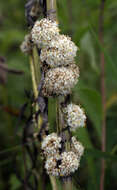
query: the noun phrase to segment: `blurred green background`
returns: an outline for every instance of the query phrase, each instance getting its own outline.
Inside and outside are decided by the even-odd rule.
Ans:
[[[80,50],[76,58],[76,62],[79,66],[80,70],[80,77],[79,82],[73,91],[72,99],[75,103],[80,104],[84,107],[87,115],[87,128],[78,130],[75,134],[84,145],[86,149],[85,153],[81,161],[81,165],[79,169],[75,174],[73,178],[75,189],[82,190],[98,190],[100,181],[100,161],[103,155],[106,161],[105,190],[117,190],[117,109],[117,23],[116,25],[117,17],[117,0],[106,0],[105,4],[104,19],[104,47],[102,47],[99,41],[99,16],[100,0],[57,0],[58,18],[60,25],[61,33],[70,35],[75,43],[79,46]],[[23,168],[22,158],[21,141],[20,142],[23,121],[18,125],[18,118],[21,106],[25,103],[26,99],[25,90],[31,90],[32,86],[29,63],[29,58],[22,53],[19,47],[28,31],[24,13],[24,6],[26,1],[11,0],[7,1],[1,0],[0,3],[0,64],[4,62],[5,58],[5,65],[9,69],[19,70],[25,72],[22,74],[16,74],[4,71],[0,68],[0,190],[7,190],[5,189],[16,190],[21,189],[20,183],[15,176],[13,158],[14,154],[17,154],[21,168]],[[102,111],[100,87],[100,60],[99,56],[101,51],[104,52],[106,64],[105,68],[106,72],[105,78],[106,84],[106,111],[107,115],[106,119],[107,123],[106,140],[106,153],[102,154],[100,150],[101,148],[101,129]],[[54,102],[51,98],[50,102],[51,108],[51,113],[49,113],[49,117],[51,125],[54,125],[55,121],[54,106],[53,108]],[[52,189],[48,181],[47,185],[47,189]]]

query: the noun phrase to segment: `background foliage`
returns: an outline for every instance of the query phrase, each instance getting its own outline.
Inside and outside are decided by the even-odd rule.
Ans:
[[[117,68],[117,48],[116,44],[117,38],[117,27],[116,23],[117,17],[117,1],[106,0],[104,16],[104,47],[102,47],[98,40],[99,22],[99,14],[100,0],[74,0],[70,1],[64,0],[57,0],[58,8],[58,16],[60,27],[62,33],[70,35],[75,43],[80,47],[76,60],[76,61],[80,68],[80,79],[78,84],[75,88],[73,94],[72,99],[75,103],[82,104],[86,110],[87,118],[87,128],[78,130],[75,134],[84,145],[86,147],[85,154],[81,161],[81,167],[75,174],[73,179],[75,185],[75,189],[95,190],[99,189],[100,165],[100,160],[103,156],[106,160],[106,169],[105,188],[106,190],[117,189],[117,137]],[[24,121],[18,122],[18,118],[21,106],[25,103],[26,99],[25,90],[31,90],[32,88],[28,57],[27,57],[21,53],[19,47],[24,38],[24,35],[28,32],[24,14],[24,7],[25,1],[21,1],[11,0],[7,1],[1,0],[0,3],[0,56],[4,57],[6,61],[4,64],[13,69],[21,70],[25,73],[21,75],[12,74],[8,72],[4,73],[0,69],[0,189],[3,190],[7,189],[16,190],[20,189],[20,183],[15,175],[13,158],[17,153],[17,157],[22,176],[23,174],[23,168],[21,142],[21,132]],[[101,144],[100,140],[101,134],[101,128],[102,110],[100,88],[100,62],[99,58],[100,51],[104,52],[106,63],[106,105],[107,117],[106,148],[107,152],[103,154],[100,150]],[[51,111],[49,118],[52,126],[55,124],[54,101],[50,99]],[[47,184],[47,189],[51,189],[48,179]]]

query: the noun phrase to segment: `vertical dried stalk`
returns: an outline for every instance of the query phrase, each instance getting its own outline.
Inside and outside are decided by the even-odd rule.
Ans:
[[[35,74],[34,66],[34,62],[32,56],[30,56],[30,67],[32,79],[33,89],[34,95],[36,99],[38,95],[38,94],[36,81]]]
[[[58,189],[55,177],[51,176],[50,175],[50,179],[52,187],[53,190],[58,190]]]
[[[55,20],[57,19],[56,8],[56,0],[47,0],[47,14],[48,18],[49,18],[54,21]]]
[[[71,179],[66,179],[68,180],[64,182],[63,190],[72,190],[72,186]]]
[[[106,103],[106,99],[105,82],[105,63],[104,54],[102,51],[100,54],[101,73],[101,87],[102,103],[103,114],[102,123],[102,132],[101,145],[101,149],[104,153],[106,149],[106,106],[105,108]],[[103,38],[103,33],[104,17],[104,12],[105,0],[101,0],[100,8],[99,23],[99,38],[100,42],[103,46],[104,43]],[[103,158],[101,161],[101,168],[100,185],[100,190],[104,190],[104,186],[105,170],[105,161]]]
[[[48,0],[46,1],[47,5],[47,17],[50,19],[54,21],[56,20],[56,0]],[[51,183],[53,190],[58,190],[56,179],[55,177],[51,176],[49,176],[50,178]],[[59,117],[58,119],[59,115],[57,118],[57,131],[59,131]],[[57,99],[57,108],[56,109],[58,114],[59,110],[59,103]]]
[[[48,18],[54,21],[57,20],[56,7],[56,0],[47,0],[47,14]],[[60,107],[60,101],[59,97],[57,98],[56,99],[56,108],[57,112],[56,113],[57,129],[57,133],[60,134],[62,126],[62,121]],[[68,178],[67,180],[63,182],[63,189],[66,190],[72,190],[72,183],[71,179]],[[52,178],[50,178],[52,183],[54,181],[55,185],[56,184],[55,182],[55,178],[50,177]],[[55,187],[55,190],[56,190],[57,186],[53,186],[53,183],[52,184],[54,190]],[[67,137],[67,141],[69,138],[70,137]],[[68,151],[69,147],[69,145],[67,148]],[[67,144],[68,146],[69,141]]]
[[[36,49],[34,46],[32,53],[32,55],[30,57],[30,66],[32,81],[34,96],[36,100],[38,96],[38,95],[39,91],[38,93],[39,78],[40,78],[39,67],[38,56],[37,58],[35,51],[36,53]],[[40,128],[42,121],[43,120],[41,115],[39,115],[38,120],[38,129],[36,129],[36,132],[38,132]],[[37,103],[36,104],[35,110],[38,111],[39,107]]]

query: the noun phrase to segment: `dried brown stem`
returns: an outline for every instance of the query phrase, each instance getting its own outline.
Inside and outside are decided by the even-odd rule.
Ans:
[[[100,52],[100,59],[101,79],[100,83],[101,81],[101,88],[102,104],[103,115],[102,122],[102,130],[101,145],[101,149],[104,153],[106,149],[106,98],[105,81],[105,64],[104,53],[102,52]],[[104,45],[103,37],[104,33],[103,29],[104,23],[104,12],[105,0],[101,0],[100,6],[99,23],[99,39],[102,46]],[[104,190],[104,186],[105,170],[105,161],[103,158],[101,161],[101,168],[100,185],[100,190]]]
[[[56,19],[56,0],[46,0],[47,8],[47,17],[52,20],[55,21]],[[49,176],[50,178],[51,183],[52,187],[53,190],[58,190],[58,187],[56,182],[56,178],[53,176]],[[57,113],[59,114],[59,103],[57,99]],[[57,125],[58,125],[57,129],[59,130],[59,116],[57,118]]]

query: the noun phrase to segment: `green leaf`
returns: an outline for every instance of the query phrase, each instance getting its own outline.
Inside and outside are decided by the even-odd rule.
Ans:
[[[13,190],[17,190],[21,185],[19,181],[15,175],[12,175],[10,179],[11,189]]]
[[[104,56],[107,64],[104,66],[106,66],[106,70],[108,73],[106,74],[110,74],[111,72],[111,77],[113,74],[113,78],[114,76],[117,80],[117,68],[115,64],[109,54],[106,50],[102,45],[99,40],[98,36],[95,32],[91,26],[90,27],[91,33],[92,33],[97,43],[97,44],[102,52],[104,53]]]
[[[92,89],[85,88],[83,89],[79,89],[78,92],[80,100],[83,105],[85,109],[86,113],[90,119],[93,123],[97,133],[100,138],[101,134],[101,128],[102,112],[101,98],[100,94],[97,91]]]
[[[93,148],[93,146],[91,142],[90,138],[88,134],[88,132],[86,128],[79,128],[75,133],[74,135],[77,137],[80,142],[83,142],[81,143],[85,146],[83,147],[89,148]]]
[[[94,161],[94,157],[93,159],[92,155],[89,155],[85,154],[85,156],[88,168],[88,171],[91,181],[90,185],[94,188],[93,189],[97,190],[97,186],[96,182],[97,184],[96,180],[97,182],[96,177],[97,175],[95,162]],[[86,149],[91,150],[93,149],[93,145],[88,134],[88,132],[86,128],[79,128],[77,131],[76,136],[77,136],[79,141],[82,142],[82,143]]]
[[[115,161],[117,161],[117,155],[112,154],[107,152],[103,152],[99,150],[92,148],[94,149],[86,149],[85,151],[85,155],[86,153],[88,157],[89,155],[93,157],[94,158],[102,158],[109,159]]]
[[[97,66],[96,60],[96,56],[94,48],[92,41],[91,34],[89,32],[89,31],[85,33],[80,42],[80,46],[81,52],[85,53],[86,55],[89,59],[89,64],[91,64],[91,66],[96,73],[99,73],[99,70]]]

